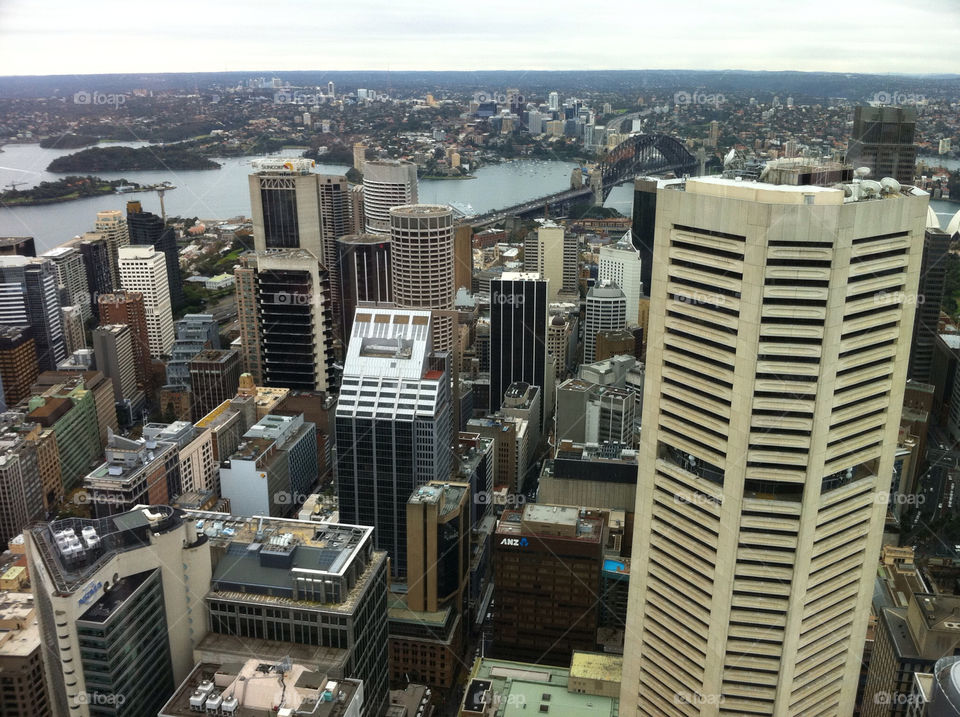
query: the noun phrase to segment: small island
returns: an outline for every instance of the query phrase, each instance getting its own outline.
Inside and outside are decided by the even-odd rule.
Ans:
[[[0,193],[0,208],[41,205],[99,196],[118,192],[147,191],[154,188],[128,182],[124,179],[108,180],[92,176],[69,176],[54,182],[42,182],[35,187],[21,190],[13,189]]]
[[[155,170],[180,170],[219,169],[220,165],[190,148],[174,145],[136,148],[124,147],[94,147],[53,160],[46,169],[52,172],[109,172]]]

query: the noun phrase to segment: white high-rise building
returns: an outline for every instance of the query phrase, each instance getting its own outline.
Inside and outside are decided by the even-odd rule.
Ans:
[[[548,97],[549,107],[551,111],[559,111],[559,94],[555,91],[550,92]]]
[[[575,234],[566,232],[564,227],[552,222],[545,222],[534,232],[528,232],[524,242],[524,272],[535,273],[549,281],[548,303],[553,303],[578,296],[578,240]]]
[[[641,260],[638,251],[633,245],[629,229],[617,243],[600,247],[598,280],[612,282],[621,288],[626,298],[626,317],[628,322],[637,322],[639,314],[639,303],[644,290],[641,277]]]
[[[391,268],[394,302],[398,308],[433,310],[432,322],[433,348],[438,351],[454,351],[454,321],[453,312],[456,293],[453,214],[449,207],[434,205],[410,205],[394,207],[388,213],[391,241]]]
[[[626,298],[623,292],[616,284],[609,282],[601,282],[589,290],[586,297],[586,305],[584,323],[584,344],[583,363],[594,363],[596,354],[596,344],[597,334],[601,331],[623,329],[626,324]]]
[[[51,260],[55,268],[58,283],[61,293],[61,303],[65,306],[78,306],[84,322],[92,318],[92,311],[86,270],[82,256],[76,247],[60,246],[43,253],[42,256]]]
[[[148,246],[127,246],[120,249],[118,258],[120,277],[120,285],[124,290],[140,292],[143,296],[149,345],[151,357],[156,358],[168,354],[175,338],[166,268],[166,259],[164,254]]]
[[[845,187],[797,186],[800,177],[826,178],[846,170],[783,162],[767,165],[767,183],[702,178],[658,189],[636,520],[620,707],[620,715],[851,715],[853,711],[894,462],[915,307],[908,299],[917,291],[928,195],[893,182],[847,182]]]
[[[119,286],[119,275],[118,252],[121,247],[130,245],[129,231],[126,219],[123,213],[118,210],[107,210],[98,212],[95,224],[95,232],[100,234],[106,239],[108,250],[108,258],[113,289]]]
[[[389,234],[391,230],[390,209],[394,207],[417,204],[418,200],[417,166],[410,162],[394,160],[373,160],[363,162],[363,195],[366,233]]]

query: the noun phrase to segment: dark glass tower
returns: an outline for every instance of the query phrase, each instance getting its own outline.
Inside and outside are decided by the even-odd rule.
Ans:
[[[892,177],[902,184],[913,184],[916,158],[915,135],[916,109],[887,106],[879,107],[860,106],[854,110],[854,123],[846,158],[849,163],[870,168],[872,172],[871,178],[878,180],[884,177]]]
[[[657,197],[657,181],[648,179],[636,179],[634,187],[633,212],[631,232],[633,244],[640,254],[641,264],[641,278],[643,289],[649,297],[652,275],[655,224]]]
[[[490,412],[498,410],[503,402],[505,392],[512,383],[522,381],[545,390],[547,311],[547,281],[540,279],[538,274],[522,273],[504,273],[501,279],[491,280],[490,379]],[[541,426],[543,417],[543,402],[541,402]]]
[[[172,227],[166,227],[162,218],[152,213],[143,211],[140,202],[127,202],[127,221],[131,245],[150,246],[164,254],[165,258],[171,303],[174,309],[183,305],[184,300],[176,236]]]
[[[908,378],[923,383],[931,383],[934,348],[938,332],[938,328],[950,240],[950,236],[938,228],[926,228],[920,271],[920,279],[916,299],[916,311],[908,372]]]
[[[340,300],[342,336],[346,342],[350,335],[355,310],[359,302],[393,302],[390,256],[390,238],[383,235],[358,234],[341,237],[338,241],[337,273],[340,278]]]

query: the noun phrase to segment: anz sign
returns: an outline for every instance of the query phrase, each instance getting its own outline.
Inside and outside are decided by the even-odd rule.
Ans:
[[[512,538],[506,537],[501,540],[500,544],[501,546],[516,547],[525,547],[529,544],[527,538],[523,537],[518,539],[519,538]]]

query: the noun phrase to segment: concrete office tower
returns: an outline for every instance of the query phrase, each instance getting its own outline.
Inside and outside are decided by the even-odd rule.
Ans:
[[[435,313],[431,321],[433,350],[453,352],[454,348],[453,313],[455,297],[455,271],[454,234],[452,210],[444,205],[416,205],[396,206],[389,210],[389,228],[391,239],[391,259],[394,302],[398,308],[431,310]]]
[[[61,303],[65,306],[78,306],[84,322],[90,319],[92,315],[89,296],[88,279],[83,259],[78,248],[67,246],[61,246],[43,253],[41,256],[49,259],[53,262],[61,295]]]
[[[342,237],[337,241],[338,251],[337,270],[340,276],[340,322],[344,338],[349,337],[351,332],[354,314],[358,304],[362,302],[381,303],[389,303],[393,301],[389,237],[383,235],[363,234],[355,234]]]
[[[194,664],[193,651],[207,631],[207,607],[202,597],[212,581],[209,541],[198,539],[194,518],[183,518],[181,512],[164,505],[156,505],[101,519],[74,518],[33,526],[25,532],[30,574],[37,601],[40,633],[47,648],[44,652],[45,669],[54,714],[86,716],[100,713],[93,706],[116,704],[116,695],[124,695],[123,712],[131,714],[156,714],[177,685],[188,675]]]
[[[108,246],[108,255],[112,287],[116,288],[120,286],[118,255],[119,249],[130,244],[129,231],[127,223],[122,213],[118,210],[105,210],[97,213],[94,231],[104,237]]]
[[[22,433],[0,430],[0,541],[7,543],[32,522],[42,518],[44,514],[43,489],[38,472],[38,457],[34,446]]]
[[[626,300],[626,319],[628,323],[634,323],[638,321],[641,295],[645,295],[641,277],[642,268],[639,253],[632,243],[631,231],[627,231],[618,242],[600,247],[599,260],[598,282],[614,282],[624,293]]]
[[[86,347],[86,343],[83,316],[79,306],[65,306],[61,307],[61,320],[63,327],[65,342],[68,354],[72,354],[77,351]]]
[[[73,244],[79,251],[83,260],[86,272],[88,296],[92,316],[99,318],[98,297],[112,292],[114,285],[111,274],[109,245],[105,237],[97,233],[89,232]]]
[[[233,398],[237,391],[240,373],[240,358],[237,351],[229,350],[208,349],[200,352],[189,362],[190,383],[192,394],[192,414],[194,422],[199,420],[223,402]]]
[[[363,173],[365,228],[366,233],[390,234],[392,226],[390,212],[391,208],[418,204],[417,166],[413,163],[395,160],[365,161]]]
[[[507,272],[501,278],[491,282],[490,365],[490,411],[495,411],[501,406],[508,386],[515,382],[523,382],[541,388],[543,397],[546,391],[547,347],[547,302],[549,282],[540,278],[538,274]],[[546,407],[542,405],[539,420],[542,427]]]
[[[452,468],[452,408],[449,353],[431,351],[431,312],[362,308],[357,310],[349,343],[336,415],[336,477],[341,519],[348,522],[374,525],[376,546],[390,554],[392,575],[402,578],[406,573],[406,503],[412,491],[430,480],[449,480]]]
[[[139,201],[127,202],[127,221],[130,241],[130,245],[152,247],[164,255],[171,305],[176,308],[184,304],[183,288],[175,229],[166,226],[163,218],[152,213],[143,211]]]
[[[553,303],[579,297],[578,282],[578,240],[575,234],[566,234],[564,227],[548,222],[538,228],[536,232],[528,232],[524,242],[524,272],[537,273],[544,279],[549,280],[549,303]]]
[[[236,270],[238,315],[241,334],[243,371],[251,373],[257,385],[312,391],[327,391],[335,384],[334,367],[332,320],[328,274],[315,256],[304,250],[275,250],[243,255]]]
[[[916,159],[915,135],[916,119],[916,109],[912,107],[875,106],[859,106],[854,109],[853,128],[847,151],[847,162],[856,167],[865,166],[871,170],[870,178],[878,181],[884,177],[892,177],[902,184],[913,184]]]
[[[0,326],[0,383],[3,389],[6,406],[15,407],[30,394],[30,389],[39,372],[34,341],[27,326]]]
[[[338,266],[338,248],[337,241],[340,237],[353,233],[355,229],[353,224],[349,185],[345,176],[320,174],[317,179],[320,202],[322,234],[322,256],[319,257],[329,274],[331,291],[331,305],[334,316],[339,316],[340,311],[339,307],[340,285]]]
[[[915,306],[904,299],[916,292],[928,197],[912,188],[880,194],[856,181],[839,188],[796,185],[800,177],[818,177],[822,172],[795,162],[766,166],[781,184],[698,178],[658,191],[655,252],[633,558],[620,712],[628,715],[735,714],[852,714],[870,606],[894,460]]]
[[[0,325],[28,326],[36,347],[38,367],[42,370],[55,370],[58,363],[66,358],[67,352],[62,322],[61,305],[58,294],[56,273],[53,263],[48,259],[17,256],[0,256]]]
[[[150,348],[143,294],[136,291],[120,291],[100,296],[98,300],[98,307],[101,325],[126,324],[131,330],[135,369],[138,387],[145,391],[149,390],[152,382],[149,375],[150,363]]]
[[[592,363],[597,359],[595,354],[597,335],[600,331],[615,330],[623,329],[626,324],[627,299],[619,286],[611,282],[599,283],[588,291],[586,299],[586,307],[584,323],[584,340],[583,363]]]
[[[112,381],[115,402],[121,404],[128,402],[132,405],[138,404],[142,406],[143,397],[142,390],[138,387],[135,362],[134,337],[130,327],[124,324],[100,325],[93,332],[93,347],[98,369]]]
[[[129,246],[120,249],[118,257],[120,272],[120,285],[125,291],[139,292],[143,298],[144,311],[150,354],[151,358],[159,358],[168,354],[174,340],[173,322],[165,255],[151,247]]]
[[[951,239],[949,235],[935,227],[930,227],[925,230],[919,282],[916,298],[916,312],[908,373],[908,378],[923,383],[932,383],[932,371],[934,352],[934,347],[939,329],[940,310],[943,297],[948,254]]]

